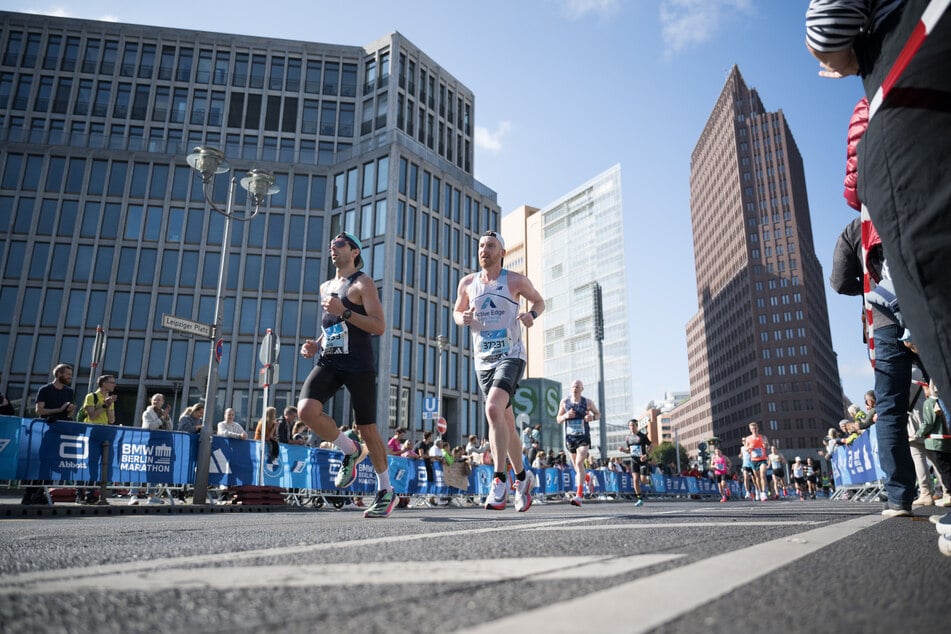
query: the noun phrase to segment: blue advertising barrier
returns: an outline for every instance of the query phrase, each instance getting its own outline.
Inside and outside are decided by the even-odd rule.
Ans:
[[[18,450],[21,424],[22,420],[16,417],[0,416],[0,480],[4,479],[9,480],[16,479],[18,456]]]
[[[199,436],[180,432],[154,431],[138,428],[65,422],[49,424],[42,420],[0,417],[0,479],[63,481],[98,481],[101,477],[100,468],[103,443],[110,444],[108,481],[121,483],[186,485],[194,483]],[[289,489],[335,491],[334,478],[341,465],[342,454],[338,451],[282,444],[276,460],[265,459],[263,485]],[[495,472],[491,465],[473,465],[466,489],[450,487],[445,478],[442,463],[433,464],[431,482],[424,462],[416,459],[390,456],[388,460],[391,482],[399,495],[447,495],[457,491],[464,494],[482,496],[488,493]],[[234,486],[260,484],[261,442],[216,437],[212,438],[209,486]],[[642,487],[643,491],[683,495],[718,495],[715,484],[694,478],[666,477],[658,473],[651,476],[651,485]],[[574,469],[547,468],[536,471],[535,494],[556,495],[576,490]],[[628,473],[588,470],[590,491],[595,494],[634,494],[633,477]],[[344,494],[366,495],[376,492],[376,475],[370,461],[366,460],[358,466],[356,481]],[[731,490],[737,495],[740,484],[731,481]]]
[[[833,475],[837,486],[842,487],[859,486],[876,482],[885,476],[878,459],[877,434],[871,429],[856,438],[850,445],[837,445],[832,453],[831,460]]]
[[[151,431],[145,429],[119,426],[85,424],[65,421],[49,424],[43,420],[21,419],[19,451],[16,478],[21,479],[59,481],[98,481],[102,477],[101,468],[104,443],[109,443],[109,481],[126,483],[184,484],[193,482],[197,455],[197,436],[181,432]]]

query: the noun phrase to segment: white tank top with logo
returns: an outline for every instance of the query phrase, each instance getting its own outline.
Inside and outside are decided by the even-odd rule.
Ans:
[[[470,307],[474,309],[474,318],[483,325],[481,330],[472,329],[474,364],[477,371],[492,369],[505,359],[526,359],[521,336],[521,325],[517,318],[520,306],[510,293],[507,276],[508,272],[503,269],[498,279],[488,284],[482,282],[481,274],[477,274],[467,289]]]

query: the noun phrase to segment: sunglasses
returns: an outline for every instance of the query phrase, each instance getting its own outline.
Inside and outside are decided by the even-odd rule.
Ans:
[[[351,248],[355,248],[353,244],[348,240],[343,238],[339,238],[334,240],[329,245],[334,248],[341,248],[346,246],[350,246]]]

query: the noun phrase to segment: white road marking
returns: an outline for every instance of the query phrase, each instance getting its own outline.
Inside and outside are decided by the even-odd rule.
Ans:
[[[723,521],[715,522],[711,521],[681,522],[644,522],[633,522],[622,524],[609,524],[586,526],[533,527],[525,530],[538,531],[591,531],[617,529],[676,528],[708,528],[712,527],[723,528],[742,526],[776,527],[785,526],[812,526],[827,523],[820,521]]]
[[[672,560],[684,556],[675,554],[648,554],[617,558],[608,558],[595,556],[433,561],[366,562],[356,566],[348,564],[284,565],[232,568],[178,568],[160,571],[110,574],[76,580],[65,578],[27,583],[18,590],[24,594],[51,594],[81,591],[99,591],[112,593],[132,591],[251,589],[265,587],[307,587],[361,585],[391,585],[501,581],[528,578],[535,580],[578,579],[601,579]]]
[[[267,557],[277,557],[292,558],[300,555],[330,550],[433,539],[443,537],[453,537],[549,527],[595,521],[604,521],[611,518],[604,516],[588,516],[576,519],[510,524],[483,528],[419,533],[306,545],[192,556],[174,557],[140,561],[133,561],[78,568],[46,570],[5,576],[0,579],[0,593],[16,592],[22,584],[65,579],[77,580],[112,574],[144,572],[189,567],[197,567],[222,563],[233,563]]]
[[[494,634],[500,631],[529,631],[544,622],[546,634],[576,634],[580,631],[612,631],[618,624],[616,611],[604,607],[629,605],[631,597],[637,597],[638,605],[650,606],[650,610],[638,610],[638,618],[624,621],[624,630],[631,634],[648,631],[706,604],[742,586],[765,576],[815,551],[876,524],[884,519],[879,515],[867,515],[706,559],[634,581],[608,588],[598,587],[594,592],[575,599],[505,617],[460,631],[464,634]]]

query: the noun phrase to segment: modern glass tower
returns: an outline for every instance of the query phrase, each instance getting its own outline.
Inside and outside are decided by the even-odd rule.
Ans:
[[[736,456],[749,422],[759,421],[765,434],[784,451],[817,447],[826,427],[842,417],[841,389],[829,327],[823,275],[814,250],[802,159],[782,111],[766,112],[757,92],[747,87],[737,67],[733,68],[691,156],[691,210],[697,289],[698,313],[686,324],[691,398],[671,412],[681,442],[693,450],[700,441],[717,436],[728,456]]]
[[[573,380],[581,379],[585,386],[585,396],[594,400],[606,415],[610,448],[618,445],[611,436],[612,430],[620,437],[627,433],[626,421],[633,416],[631,360],[628,330],[631,317],[627,307],[628,272],[625,268],[620,166],[616,165],[569,192],[545,208],[521,207],[503,218],[502,227],[508,246],[505,265],[529,275],[545,298],[546,310],[538,325],[528,331],[528,355],[527,376],[560,381],[565,394]],[[601,284],[604,326],[605,403],[599,403],[598,387],[599,375],[597,342],[594,337],[593,285]],[[596,453],[600,445],[599,425],[593,424],[592,439]],[[597,249],[590,248],[592,237],[597,240]]]
[[[365,46],[347,46],[0,12],[0,359],[4,365],[0,386],[23,415],[31,415],[35,394],[57,362],[74,364],[76,392],[85,392],[96,326],[105,328],[105,361],[96,373],[116,373],[120,387],[118,419],[135,425],[152,392],[162,392],[178,411],[203,396],[211,342],[160,327],[163,313],[211,325],[222,252],[227,252],[223,329],[216,416],[231,405],[244,423],[262,415],[258,349],[267,327],[281,339],[275,405],[293,404],[313,362],[299,357],[299,344],[319,333],[318,285],[332,273],[327,244],[342,229],[362,239],[365,271],[376,280],[388,318],[387,333],[374,339],[379,371],[378,425],[422,430],[423,397],[437,395],[437,334],[449,337],[443,360],[443,407],[451,442],[484,429],[467,336],[450,320],[457,280],[475,267],[477,235],[499,225],[497,194],[473,178],[474,94],[397,32]],[[252,166],[274,172],[280,191],[251,223],[233,223],[230,243],[222,245],[224,220],[204,202],[199,177],[184,159],[198,144],[220,148],[239,177]],[[329,407],[338,423],[350,423],[349,397],[337,396]],[[216,180],[215,201],[224,204],[230,174]]]

